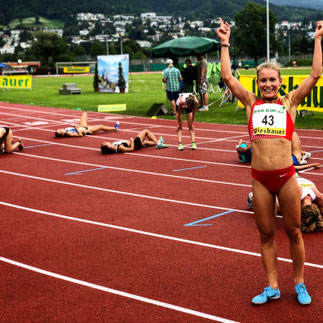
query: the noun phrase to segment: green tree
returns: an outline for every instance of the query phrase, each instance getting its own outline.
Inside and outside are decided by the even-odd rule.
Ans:
[[[124,92],[123,91],[126,87],[126,83],[123,73],[123,68],[121,62],[119,62],[119,76],[117,85],[118,85],[120,92]]]
[[[99,55],[106,55],[106,48],[100,41],[96,40],[94,40],[91,47],[90,51],[90,55],[92,58],[96,58]]]
[[[76,56],[84,56],[86,55],[86,51],[84,47],[82,45],[78,45],[73,48],[73,52],[75,55]]]
[[[32,33],[25,28],[25,30],[24,28],[20,34],[20,42],[26,42],[28,40],[32,40]]]
[[[243,56],[243,54],[251,58],[255,61],[256,67],[259,58],[266,57],[267,32],[266,34],[266,7],[265,7],[249,2],[245,8],[236,14],[235,19],[236,26],[234,34],[235,42],[235,47],[236,45]],[[270,38],[270,49],[272,53],[280,49],[279,43],[275,39],[274,35],[276,19],[272,11],[269,12]]]
[[[37,32],[33,34],[34,41],[31,43],[31,47],[29,51],[31,55],[33,55],[36,59],[40,60],[42,64],[47,66],[56,62],[59,61],[59,57],[64,55],[66,56],[70,55],[68,45],[65,40],[64,40],[59,36],[57,34],[45,32]]]

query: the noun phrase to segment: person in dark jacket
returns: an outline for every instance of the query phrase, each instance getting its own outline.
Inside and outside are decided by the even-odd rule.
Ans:
[[[184,86],[183,87],[183,93],[193,93],[194,91],[194,85],[193,81],[196,80],[197,74],[196,68],[192,65],[192,63],[190,59],[186,59],[185,63],[186,65],[186,67],[182,69],[182,74]]]

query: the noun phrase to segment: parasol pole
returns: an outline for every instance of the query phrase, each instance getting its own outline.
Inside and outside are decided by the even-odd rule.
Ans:
[[[270,62],[270,44],[269,27],[269,0],[267,0],[267,62]]]

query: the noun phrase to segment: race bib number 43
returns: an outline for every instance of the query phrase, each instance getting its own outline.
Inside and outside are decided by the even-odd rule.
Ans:
[[[254,135],[265,135],[286,136],[286,120],[287,114],[285,107],[277,104],[262,104],[254,107],[253,119]]]

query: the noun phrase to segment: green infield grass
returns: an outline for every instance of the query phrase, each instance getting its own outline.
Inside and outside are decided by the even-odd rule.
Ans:
[[[139,116],[144,117],[151,106],[155,103],[162,103],[166,105],[166,94],[162,87],[161,73],[149,73],[147,74],[130,74],[129,81],[129,93],[99,93],[93,91],[93,76],[39,77],[33,78],[33,86],[32,90],[18,89],[0,90],[0,102],[6,102],[72,109],[80,109],[86,111],[97,111],[98,105],[117,104],[126,104],[126,111],[114,113],[121,114]],[[196,121],[216,123],[233,124],[247,124],[244,108],[236,109],[236,103],[224,103],[221,107],[220,105],[223,92],[209,94],[209,103],[211,104],[208,112],[196,112]],[[313,114],[309,111],[305,117],[297,116],[296,124],[296,128],[323,129],[323,113],[316,112]],[[78,88],[82,89],[82,95],[59,95],[59,91],[63,83],[76,83]],[[163,119],[176,119],[170,115],[156,116]],[[242,70],[241,75],[247,71],[249,75],[253,70]],[[309,70],[304,69],[303,73],[307,75]],[[284,69],[284,74],[288,71]],[[292,70],[297,71],[300,73],[301,70]]]

